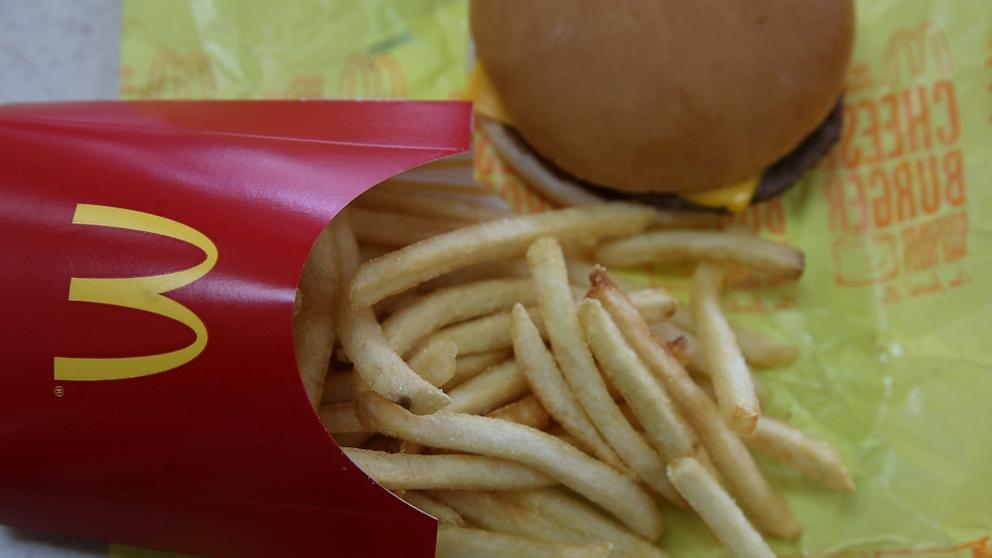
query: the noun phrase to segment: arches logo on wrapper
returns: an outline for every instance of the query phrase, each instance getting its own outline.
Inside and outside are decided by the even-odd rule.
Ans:
[[[168,352],[141,356],[108,358],[54,357],[54,376],[56,380],[77,381],[96,381],[117,380],[152,375],[179,367],[195,359],[206,347],[208,336],[207,329],[202,320],[189,308],[162,294],[193,283],[209,273],[218,260],[218,251],[214,243],[200,231],[176,221],[148,213],[122,208],[98,205],[77,204],[72,221],[76,225],[104,226],[150,233],[186,242],[202,250],[205,256],[202,262],[190,268],[165,274],[122,278],[71,278],[68,299],[72,302],[86,302],[124,307],[152,313],[180,322],[194,332],[195,340],[185,347]]]

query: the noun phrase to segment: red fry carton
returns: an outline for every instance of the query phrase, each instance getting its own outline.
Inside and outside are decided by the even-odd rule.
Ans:
[[[322,427],[305,394],[295,363],[292,329],[293,298],[302,267],[317,234],[335,214],[369,187],[412,167],[469,148],[470,107],[465,103],[373,102],[214,102],[107,102],[0,106],[0,297],[6,325],[0,341],[5,360],[0,398],[0,524],[209,556],[433,556],[437,523],[375,484],[345,457]]]

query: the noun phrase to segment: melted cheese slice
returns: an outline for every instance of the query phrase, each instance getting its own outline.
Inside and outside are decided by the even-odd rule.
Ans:
[[[503,104],[492,85],[487,73],[482,69],[481,64],[476,63],[470,76],[466,92],[468,99],[473,102],[474,111],[482,115],[505,124],[513,125]]]
[[[759,182],[759,176],[736,184],[725,187],[695,192],[677,194],[682,198],[699,205],[707,207],[725,209],[733,213],[739,213],[743,211],[749,206]],[[501,100],[493,87],[489,78],[479,63],[476,63],[469,80],[466,92],[468,99],[472,101],[476,112],[490,118],[512,126],[513,124]]]
[[[723,208],[733,213],[739,213],[747,209],[750,204],[759,183],[760,178],[756,177],[731,186],[710,190],[678,194],[681,198],[706,207]]]

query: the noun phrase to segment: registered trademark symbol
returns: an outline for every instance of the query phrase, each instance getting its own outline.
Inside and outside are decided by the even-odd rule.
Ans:
[[[55,387],[54,392],[55,396],[60,398],[64,396],[65,392],[64,388],[60,385]]]

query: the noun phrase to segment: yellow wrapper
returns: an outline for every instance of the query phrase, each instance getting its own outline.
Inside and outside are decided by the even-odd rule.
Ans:
[[[124,98],[284,98],[321,97],[369,98],[404,97],[431,99],[456,97],[464,86],[468,62],[467,3],[462,0],[297,0],[281,2],[262,0],[172,0],[165,2],[123,1],[121,52],[121,93]]]
[[[836,494],[777,464],[761,461],[806,528],[800,541],[772,543],[781,555],[896,555],[992,557],[987,537],[992,531],[992,191],[992,11],[988,0],[859,0],[857,40],[845,103],[845,131],[840,144],[816,172],[782,198],[752,208],[738,218],[745,227],[803,248],[807,255],[807,271],[800,282],[772,287],[752,280],[723,299],[735,321],[799,345],[803,355],[792,367],[760,374],[769,394],[764,411],[834,443],[852,469],[856,485],[854,494]],[[463,1],[300,1],[281,3],[212,0],[159,3],[125,0],[122,42],[123,95],[127,97],[226,97],[375,96],[450,97],[466,85],[467,51],[466,6]],[[476,170],[481,183],[523,211],[541,210],[545,202],[502,166],[487,144],[476,146]],[[661,543],[675,556],[716,556],[724,554],[697,520],[669,509],[670,525]],[[644,283],[660,283],[685,296],[690,268],[628,270],[624,275]]]

